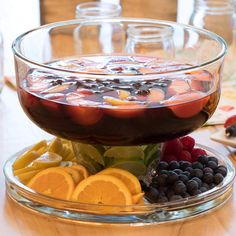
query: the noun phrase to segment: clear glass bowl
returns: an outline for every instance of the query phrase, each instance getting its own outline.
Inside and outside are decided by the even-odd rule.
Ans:
[[[214,156],[219,159],[219,163],[227,167],[228,172],[222,183],[207,192],[181,200],[158,204],[152,204],[145,201],[143,205],[118,206],[112,205],[107,205],[85,204],[69,201],[65,201],[49,197],[35,192],[24,185],[13,175],[12,166],[17,157],[27,150],[29,148],[26,148],[17,153],[7,161],[4,167],[4,171],[6,182],[7,192],[12,199],[21,205],[39,213],[41,213],[60,218],[65,220],[96,223],[125,224],[150,224],[181,220],[187,218],[197,216],[222,205],[232,196],[233,182],[235,175],[235,169],[230,159],[224,156],[212,149],[199,144],[195,146],[197,147],[205,149],[209,155]]]
[[[113,146],[139,145],[162,142],[185,135],[200,127],[211,117],[217,106],[220,95],[221,70],[226,48],[225,41],[215,34],[210,32],[172,22],[143,19],[121,18],[109,18],[105,19],[77,20],[50,24],[30,31],[18,37],[13,44],[13,49],[16,69],[17,91],[21,105],[29,118],[39,127],[56,136],[80,142]],[[121,60],[129,56],[133,60],[138,60],[145,68],[145,57],[158,58],[163,68],[159,69],[161,65],[153,63],[156,70],[152,70],[152,61],[148,72],[116,73],[119,67],[130,68],[127,62],[124,67]],[[121,89],[126,92],[132,90],[130,99],[135,99],[139,102],[133,106],[111,105],[106,100],[98,101],[98,96],[107,97],[106,89],[116,92]],[[80,60],[89,56],[101,56],[102,63],[96,71],[81,70],[73,64],[73,60]],[[136,95],[144,92],[148,93],[153,89],[158,89],[160,96],[164,96],[159,103],[155,101],[153,105],[148,104]],[[78,90],[90,87],[91,97],[74,103],[70,99],[68,92],[80,93],[72,86],[79,86]],[[169,84],[186,83],[188,92],[168,91]],[[107,63],[105,56],[113,57],[113,61],[108,67],[109,72],[103,70]],[[128,86],[138,83],[142,84],[141,90]],[[65,59],[72,59],[68,66],[59,62]],[[65,90],[58,92],[59,85],[65,86]],[[47,91],[52,88],[56,88],[57,93]],[[177,99],[176,95],[182,94],[187,95]],[[118,68],[112,69],[118,59]],[[101,30],[106,28],[104,36]],[[170,65],[174,60],[174,66]],[[118,85],[116,81],[121,81]]]

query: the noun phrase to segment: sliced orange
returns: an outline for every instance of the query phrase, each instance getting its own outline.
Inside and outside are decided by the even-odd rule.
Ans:
[[[132,205],[132,196],[129,190],[123,182],[117,178],[113,176],[109,175],[104,175],[100,174],[98,175],[94,175],[87,178],[80,182],[77,186],[72,196],[72,200],[77,201],[83,203],[97,204],[114,205]]]
[[[89,174],[87,170],[84,166],[78,164],[76,165],[72,165],[71,168],[76,170],[82,175],[84,179],[87,178],[88,178]]]
[[[68,200],[70,199],[75,187],[74,181],[73,180],[70,174],[69,174],[64,170],[60,168],[56,168],[52,167],[54,168],[49,168],[41,171],[32,178],[27,185],[30,188],[42,194],[48,195],[48,196],[61,199]]]
[[[133,205],[134,204],[138,204],[142,202],[143,200],[144,193],[142,192],[143,193],[139,193],[137,194],[132,196]]]
[[[58,167],[61,168],[67,172],[69,174],[70,174],[75,184],[76,185],[84,179],[83,176],[84,175],[82,175],[76,170],[70,167]]]
[[[135,176],[129,172],[125,170],[117,168],[107,168],[97,174],[110,175],[116,177],[122,181],[128,188],[132,195],[135,195],[141,193],[141,186],[139,182],[139,181],[136,176]]]
[[[17,177],[23,184],[27,184],[34,176],[40,172],[40,170],[33,170],[23,173],[18,174]]]

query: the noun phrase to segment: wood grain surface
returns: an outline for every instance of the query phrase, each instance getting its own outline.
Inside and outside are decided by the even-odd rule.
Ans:
[[[122,16],[131,17],[151,18],[155,19],[176,21],[177,4],[177,0],[121,0],[122,12]],[[41,24],[51,23],[57,21],[69,20],[75,18],[75,13],[76,5],[85,2],[91,2],[96,0],[40,0],[41,20]]]
[[[236,229],[236,197],[235,192],[231,199],[223,206],[216,210],[193,219],[172,223],[150,226],[136,226],[126,225],[114,226],[107,224],[101,224],[93,225],[85,223],[79,223],[77,224],[65,222],[51,217],[38,214],[33,212],[18,205],[14,202],[6,195],[3,172],[1,170],[0,177],[0,236],[68,236],[72,235],[95,236],[119,236],[124,235],[128,236],[132,235],[149,236],[155,235],[176,236],[188,236],[192,235],[201,236],[234,236]],[[1,115],[0,116],[0,148],[1,152],[0,165],[2,170],[5,161],[16,152],[44,138],[52,137],[41,130],[29,120],[23,112],[18,101],[16,92],[6,87],[1,95],[0,106]],[[192,135],[196,138],[197,142],[213,148],[223,154],[227,156],[236,164],[236,156],[234,150],[214,142],[209,139],[209,135],[217,129],[216,127],[207,127],[195,131]]]

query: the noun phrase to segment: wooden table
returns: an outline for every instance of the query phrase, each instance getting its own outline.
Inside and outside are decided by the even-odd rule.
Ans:
[[[67,223],[45,216],[34,213],[14,203],[6,194],[3,173],[1,170],[0,179],[0,236],[57,236],[61,235],[65,236],[76,235],[90,236],[103,235],[101,236],[112,235],[156,235],[175,236],[179,235],[184,236],[188,236],[191,234],[199,236],[234,236],[236,228],[236,194],[222,207],[212,212],[191,220],[187,220],[176,223],[169,223],[160,225],[139,227],[123,226],[98,225],[94,226],[86,223],[74,224]],[[49,138],[50,136],[41,130],[29,120],[23,112],[20,106],[15,92],[6,87],[1,95],[0,106],[0,149],[1,153],[0,163],[1,169],[6,160],[13,154],[28,145],[30,145],[44,138]],[[203,128],[193,133],[198,143],[207,145],[227,156],[236,164],[236,155],[234,155],[232,150],[222,145],[209,140],[209,134],[215,130],[214,126],[209,128]]]

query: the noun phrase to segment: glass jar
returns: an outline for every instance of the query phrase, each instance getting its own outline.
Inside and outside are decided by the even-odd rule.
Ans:
[[[102,48],[103,53],[113,52],[114,53],[120,51],[120,41],[124,41],[125,36],[125,32],[121,33],[123,30],[121,25],[116,23],[112,24],[100,23],[90,22],[92,23],[87,23],[83,25],[76,29],[74,33],[74,37],[77,43],[76,47],[78,54],[83,54],[84,50],[87,50],[88,46],[92,55],[98,48]],[[85,19],[89,20],[101,18],[112,17],[116,17],[120,16],[121,12],[121,7],[119,4],[115,4],[103,2],[88,2],[77,5],[76,10],[76,19]],[[93,41],[93,47],[91,47],[90,41]],[[108,37],[112,35],[112,38]],[[95,38],[100,40],[94,40]]]
[[[225,60],[226,60],[224,71],[224,77],[223,75],[224,80],[228,79],[234,75],[236,71],[235,59],[236,51],[235,28],[235,0],[195,0],[194,9],[190,19],[189,24],[201,28],[206,29],[210,31],[214,32],[224,38],[228,45],[228,52]]]
[[[3,46],[3,37],[1,33],[0,34],[0,93],[1,93],[3,86],[3,75],[4,71],[3,73],[4,61]]]

